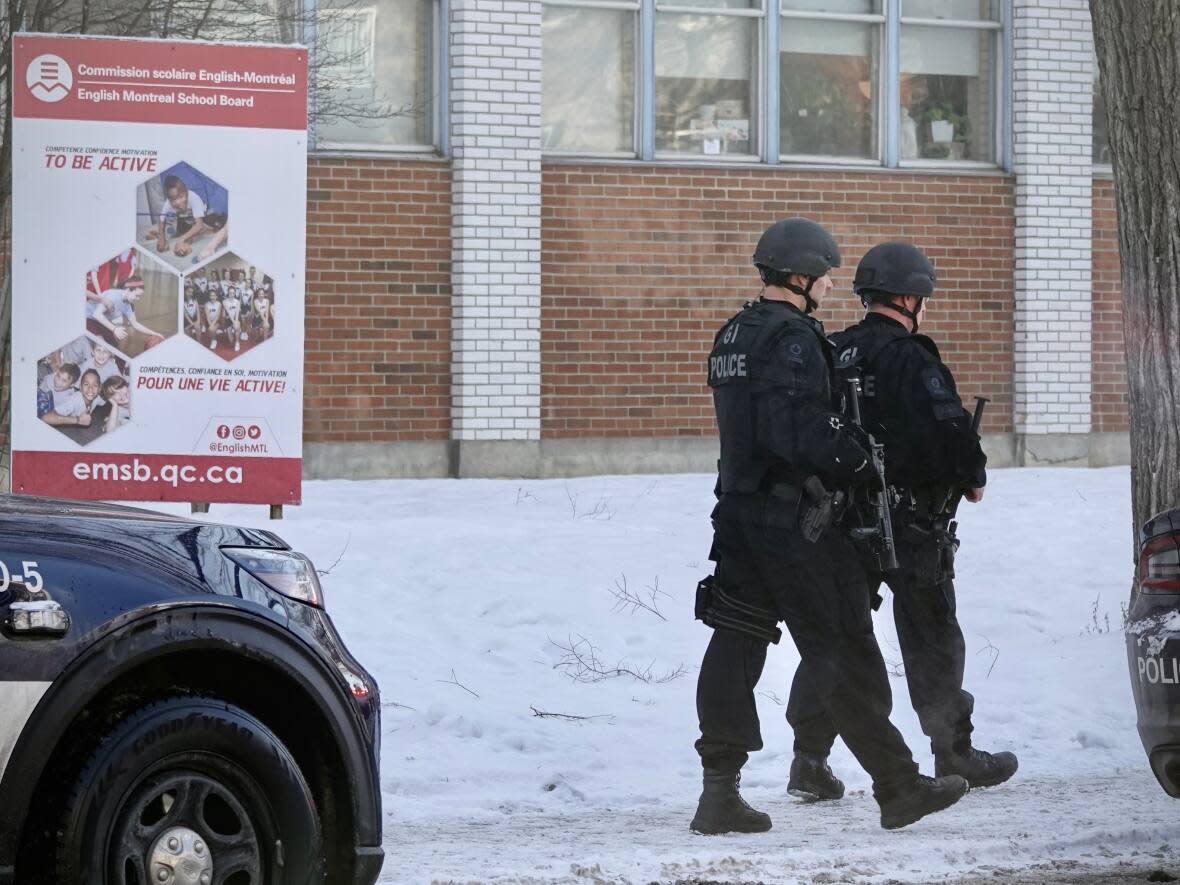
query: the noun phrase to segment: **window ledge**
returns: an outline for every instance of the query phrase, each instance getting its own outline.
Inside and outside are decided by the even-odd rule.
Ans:
[[[414,147],[409,148],[362,150],[338,148],[319,148],[308,150],[308,158],[339,159],[360,159],[386,161],[425,161],[450,162],[450,158],[442,155],[436,147]]]
[[[888,167],[874,163],[845,163],[814,161],[785,161],[775,164],[756,161],[716,161],[663,157],[658,157],[653,160],[642,160],[635,158],[610,158],[599,155],[542,154],[542,164],[551,166],[590,165],[629,167],[710,169],[734,171],[760,171],[764,172],[787,171],[860,172],[874,174],[896,174],[943,175],[992,177],[1011,177],[1011,173],[998,166],[986,164],[921,164],[912,166]]]

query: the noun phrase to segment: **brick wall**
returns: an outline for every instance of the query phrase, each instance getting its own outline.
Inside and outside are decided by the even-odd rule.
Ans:
[[[750,259],[759,234],[775,219],[801,213],[828,225],[841,245],[845,265],[835,276],[837,288],[819,315],[831,330],[842,328],[861,314],[850,287],[856,262],[871,245],[891,237],[909,239],[928,252],[939,272],[939,289],[925,328],[939,343],[966,400],[979,393],[993,398],[984,427],[989,433],[1012,430],[1014,189],[1008,176],[942,176],[844,171],[730,170],[630,166],[553,165],[544,165],[542,187],[542,435],[546,438],[701,435],[715,432],[711,401],[704,379],[704,360],[717,327],[760,287]]]
[[[450,431],[451,292],[450,167],[440,162],[311,158],[308,170],[308,229],[306,294],[305,440],[309,442],[379,442],[447,439]]]
[[[1095,179],[1093,185],[1093,332],[1092,402],[1094,430],[1100,432],[1127,432],[1128,426],[1127,388],[1122,318],[1119,248],[1113,182],[1109,179]]]

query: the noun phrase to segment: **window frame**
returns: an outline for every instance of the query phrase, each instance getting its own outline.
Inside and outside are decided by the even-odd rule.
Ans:
[[[779,27],[787,20],[841,22],[865,24],[877,27],[877,65],[881,81],[877,89],[877,143],[874,157],[851,157],[830,155],[786,154],[781,151],[781,120],[776,120],[776,128],[771,152],[777,153],[777,162],[784,165],[843,165],[875,168],[884,165],[886,157],[888,125],[885,82],[888,78],[888,59],[889,51],[887,29],[887,10],[879,13],[847,13],[786,9],[781,8],[780,0],[773,0],[779,7]],[[777,83],[775,99],[776,119],[779,115],[781,83]],[[774,73],[777,82],[779,65],[778,60],[780,50],[775,53]]]
[[[1012,163],[1012,104],[1011,97],[1013,0],[1000,0],[996,19],[944,19],[902,15],[902,0],[881,0],[878,13],[834,12],[784,8],[783,0],[763,0],[749,8],[696,7],[666,0],[541,0],[542,5],[621,7],[638,8],[635,119],[636,153],[598,154],[568,151],[543,151],[544,160],[600,159],[714,166],[748,166],[849,167],[865,169],[976,171],[1010,170]],[[757,75],[750,81],[759,92],[751,107],[758,112],[758,154],[718,156],[655,150],[655,33],[656,17],[659,12],[700,15],[722,15],[762,20],[757,41]],[[781,26],[786,20],[859,22],[877,27],[879,83],[877,87],[877,156],[873,158],[784,154],[780,152],[781,138],[779,64]],[[991,74],[993,161],[922,158],[900,159],[900,54],[902,27],[906,25],[992,32],[993,69]]]
[[[634,13],[633,22],[634,57],[632,63],[636,76],[632,98],[632,150],[602,152],[563,150],[543,150],[543,156],[558,159],[572,158],[579,159],[634,160],[639,157],[641,113],[640,86],[642,49],[641,7],[643,0],[541,0],[542,18],[546,6],[620,11]]]
[[[450,0],[431,0],[429,52],[431,61],[427,66],[427,89],[432,96],[430,115],[430,142],[422,144],[414,143],[400,144],[321,141],[318,130],[313,121],[317,90],[314,60],[318,45],[316,36],[320,0],[303,0],[306,13],[305,41],[309,48],[309,119],[308,151],[318,156],[370,157],[429,156],[447,155],[449,151],[449,124],[447,112],[449,105],[449,39],[444,39],[445,23],[449,21]]]
[[[768,6],[775,0],[759,0],[758,6],[728,8],[684,5],[653,0],[653,33],[651,83],[652,92],[651,117],[651,144],[643,146],[643,151],[650,159],[679,162],[704,162],[727,165],[747,165],[760,163],[765,155],[768,136],[765,126],[767,67],[767,29],[765,25]],[[754,152],[745,154],[730,154],[710,155],[676,151],[659,150],[655,144],[655,52],[654,35],[657,17],[661,13],[672,15],[694,15],[759,20],[763,23],[756,33],[752,45],[756,56],[750,80],[755,95],[750,104],[751,122],[758,126]]]
[[[957,160],[942,160],[927,158],[901,159],[899,153],[894,155],[896,167],[902,169],[920,168],[984,170],[1006,167],[1004,160],[1006,156],[1007,124],[1009,117],[1008,102],[1005,102],[1004,87],[1011,75],[1011,56],[1006,50],[1006,36],[1010,31],[1008,12],[1010,0],[1001,3],[999,19],[966,20],[898,16],[897,41],[893,49],[895,57],[900,65],[901,30],[906,26],[959,30],[992,31],[993,72],[991,87],[993,107],[993,161]],[[900,115],[895,106],[889,110],[891,127],[900,124]],[[889,72],[900,80],[900,67]]]

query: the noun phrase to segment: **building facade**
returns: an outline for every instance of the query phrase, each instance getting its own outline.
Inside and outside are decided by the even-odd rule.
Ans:
[[[776,218],[804,214],[830,227],[842,246],[845,264],[821,316],[830,329],[844,327],[861,313],[850,287],[854,265],[868,247],[885,239],[909,239],[930,254],[940,278],[926,324],[956,374],[963,397],[988,396],[984,439],[993,464],[1121,464],[1129,459],[1114,202],[1087,0],[449,0],[343,0],[317,38],[320,107],[374,107],[373,117],[317,114],[309,173],[305,462],[309,477],[508,476],[713,469],[718,450],[703,361],[719,324],[760,288],[749,258],[761,231]]]

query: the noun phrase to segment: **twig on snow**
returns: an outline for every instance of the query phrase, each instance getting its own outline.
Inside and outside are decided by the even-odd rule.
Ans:
[[[535,717],[542,718],[549,718],[558,719],[564,721],[585,721],[601,719],[613,720],[613,716],[608,714],[588,715],[577,715],[551,712],[539,710],[534,706],[529,707]]]
[[[344,546],[339,555],[331,565],[324,569],[317,569],[317,573],[320,577],[329,575],[332,571],[342,560],[349,546],[351,539],[351,534],[349,534],[346,539]]]
[[[670,594],[659,590],[657,575],[654,585],[647,586],[646,598],[637,591],[629,590],[626,575],[624,574],[614,580],[614,588],[609,591],[616,601],[614,611],[618,612],[627,609],[633,614],[640,609],[649,612],[662,620],[668,620],[659,609],[657,597],[662,596],[670,598]]]
[[[454,668],[452,670],[452,678],[449,680],[435,680],[437,682],[456,685],[478,699],[480,695],[458,681]]]
[[[549,642],[563,653],[561,658],[553,667],[561,670],[575,682],[590,683],[626,676],[646,684],[663,684],[677,679],[687,671],[682,663],[671,671],[657,674],[654,670],[654,661],[644,666],[634,665],[622,659],[612,666],[604,664],[599,655],[599,650],[583,636],[569,637],[565,645],[549,638]]]
[[[406,709],[414,712],[418,712],[414,707],[393,701],[385,701],[381,703],[383,708],[393,708]]]
[[[992,653],[992,659],[985,678],[990,677],[996,663],[1000,654],[999,649],[993,645],[988,637],[982,634],[978,634],[984,639],[987,644],[984,648],[979,649],[975,654],[978,654],[986,651]]]

